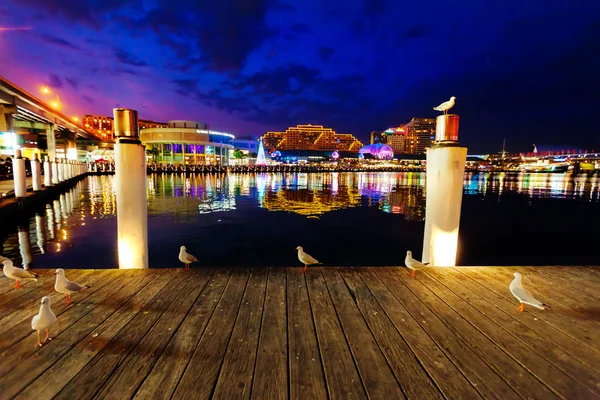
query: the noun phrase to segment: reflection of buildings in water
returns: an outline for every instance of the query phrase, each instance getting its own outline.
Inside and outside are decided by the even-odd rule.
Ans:
[[[45,243],[47,239],[46,236],[46,229],[45,217],[40,214],[36,214],[35,217],[37,244],[41,254],[45,254]]]
[[[293,190],[281,188],[276,192],[268,191],[263,199],[263,207],[271,211],[285,211],[307,216],[318,216],[330,211],[345,208],[358,206],[361,202],[361,197],[356,187],[343,187],[335,196],[332,191],[328,189],[324,190],[309,189],[301,190]]]
[[[30,236],[28,227],[19,227],[18,234],[18,240],[20,253],[23,266],[27,269],[32,262],[33,258],[31,250]]]

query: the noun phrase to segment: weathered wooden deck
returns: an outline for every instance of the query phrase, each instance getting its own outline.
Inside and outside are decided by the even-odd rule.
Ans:
[[[41,279],[13,291],[12,282],[0,277],[0,398],[46,399],[53,398],[165,398],[350,399],[354,398],[409,399],[591,399],[600,397],[600,269],[577,267],[426,269],[411,280],[405,268],[312,268],[304,275],[300,268],[264,269],[159,270],[139,271],[99,270],[68,270],[68,278],[93,285],[91,289],[73,296],[73,304],[66,306],[62,297],[53,291],[53,271],[41,271]],[[51,333],[56,339],[35,350],[36,336],[29,325],[43,295],[49,295],[58,320]],[[553,307],[545,312],[529,308],[520,314],[508,289],[514,271],[523,272],[532,282],[524,281],[537,296]]]

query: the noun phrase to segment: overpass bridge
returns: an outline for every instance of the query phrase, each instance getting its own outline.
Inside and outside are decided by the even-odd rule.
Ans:
[[[36,139],[37,147],[40,151],[46,150],[51,161],[57,159],[57,149],[61,157],[66,157],[69,149],[76,149],[77,143],[81,145],[96,144],[100,143],[101,139],[40,99],[4,78],[0,76],[0,132],[19,132],[26,131]]]

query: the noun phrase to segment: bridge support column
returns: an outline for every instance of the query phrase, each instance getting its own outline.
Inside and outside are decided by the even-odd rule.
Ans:
[[[10,105],[0,105],[0,132],[5,132],[14,131],[13,114],[16,113],[16,106]]]
[[[55,128],[53,124],[49,124],[46,130],[47,141],[48,155],[50,159],[51,163],[56,161],[56,141]]]

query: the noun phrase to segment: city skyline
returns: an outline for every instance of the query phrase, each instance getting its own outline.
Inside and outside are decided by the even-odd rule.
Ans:
[[[405,123],[413,117],[436,117],[432,108],[453,95],[458,98],[454,111],[461,116],[461,141],[473,152],[499,152],[505,137],[508,152],[528,151],[534,143],[591,149],[600,147],[596,129],[588,122],[600,103],[595,94],[600,86],[596,72],[600,67],[597,38],[599,33],[600,6],[591,2],[545,4],[543,9],[514,1],[495,6],[469,1],[451,9],[445,2],[406,6],[384,1],[353,1],[321,7],[310,1],[292,5],[284,2],[258,1],[237,12],[227,5],[182,3],[166,6],[161,2],[131,1],[96,4],[67,1],[8,1],[0,9],[0,51],[14,61],[0,65],[0,73],[35,94],[43,84],[60,95],[61,111],[70,116],[103,115],[116,106],[137,108],[142,118],[160,121],[179,119],[201,120],[220,130],[233,132],[238,136],[258,134],[300,124],[322,125],[354,135],[367,144],[370,132]]]

